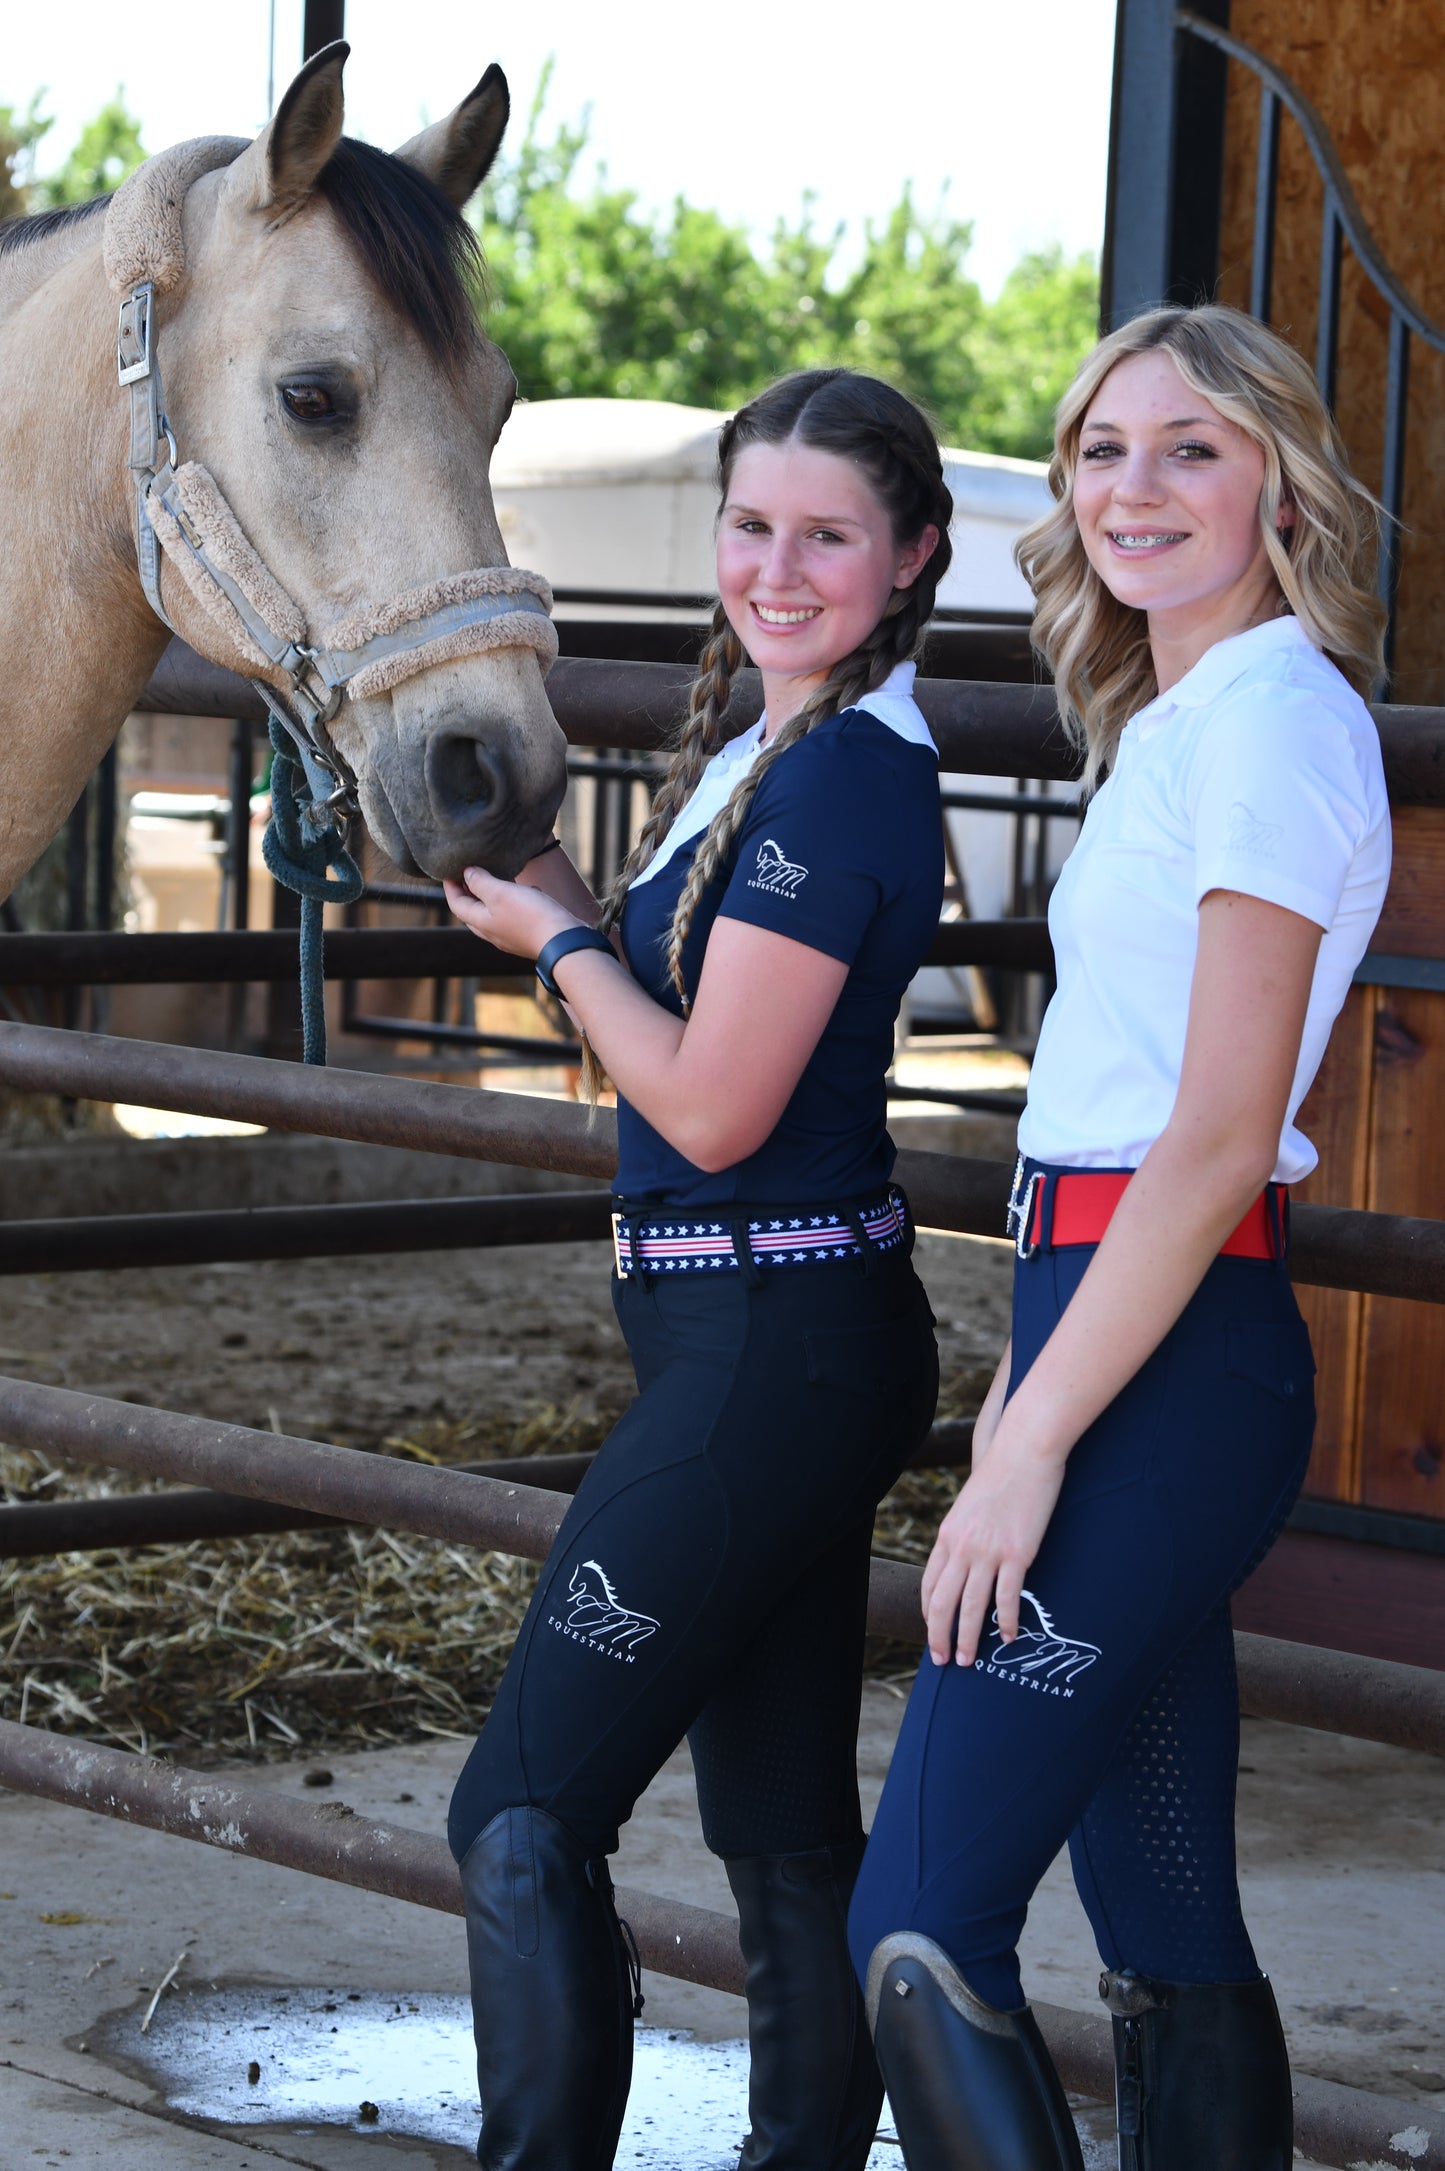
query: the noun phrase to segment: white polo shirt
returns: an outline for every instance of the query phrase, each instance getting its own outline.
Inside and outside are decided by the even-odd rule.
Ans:
[[[1290,1183],[1310,1173],[1319,1156],[1293,1123],[1380,913],[1390,872],[1390,821],[1378,736],[1368,709],[1290,615],[1217,643],[1169,692],[1156,698],[1125,726],[1112,772],[1091,801],[1079,837],[1056,886],[1048,911],[1059,985],[1045,1015],[1019,1134],[1020,1150],[1042,1162],[1084,1167],[1135,1168],[1171,1117],[1181,1072],[1201,899],[1215,888],[1241,892],[1298,912],[1324,929],[1274,1177]]]

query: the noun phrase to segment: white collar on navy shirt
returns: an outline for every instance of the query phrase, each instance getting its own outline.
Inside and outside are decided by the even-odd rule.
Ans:
[[[1199,708],[1219,699],[1233,685],[1275,653],[1288,648],[1304,648],[1319,655],[1301,622],[1292,614],[1283,615],[1216,642],[1174,686],[1141,709],[1126,727],[1141,737],[1148,735],[1175,709]]]
[[[683,846],[709,827],[756,756],[767,720],[765,713],[753,726],[728,743],[709,761],[693,793],[647,868],[633,881],[634,888],[656,875]],[[925,747],[936,756],[938,749],[912,696],[917,666],[911,661],[896,665],[879,687],[864,695],[852,706],[868,712],[906,742]]]

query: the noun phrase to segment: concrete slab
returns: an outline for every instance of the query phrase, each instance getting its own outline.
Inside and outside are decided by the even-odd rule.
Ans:
[[[0,2132],[25,2138],[16,2165],[105,2163],[108,2171],[167,2171],[171,2163],[229,2171],[281,2162],[339,2171],[360,2163],[441,2171],[469,2160],[451,2138],[302,2116],[237,2127],[219,2105],[182,2112],[191,2065],[172,2071],[160,2053],[188,2014],[215,2037],[224,2010],[259,2028],[280,1995],[293,2006],[391,2003],[402,2026],[433,2039],[445,2010],[454,2053],[465,2071],[465,1966],[460,1926],[454,1919],[0,1791]],[[1445,2106],[1445,1989],[1438,1966],[1445,1872],[1437,1761],[1254,1721],[1245,1728],[1240,1840],[1247,1909],[1264,1963],[1275,1978],[1299,2069],[1360,2087]],[[725,1878],[700,1845],[686,1753],[672,1760],[643,1801],[617,1863],[618,1879],[713,1907],[728,1905]],[[331,1759],[328,1797],[438,1831],[464,1742],[436,1743]],[[1097,1962],[1063,1862],[1043,1884],[1024,1939],[1030,1990],[1053,2003],[1094,2010]],[[646,2024],[662,2034],[690,2030],[700,2045],[736,2043],[745,2025],[739,2000],[648,1975]],[[859,1758],[866,1796],[875,1798],[901,1712],[900,1699],[876,1684],[868,1689]],[[139,2022],[161,1977],[183,1951],[181,1971],[144,2038]],[[247,1773],[255,1784],[300,1791],[301,1767],[272,1764]],[[1107,2112],[1083,2116],[1097,2164],[1107,2163]],[[743,2070],[734,2050],[718,2068],[742,2116]],[[411,2091],[429,2109],[429,2083]],[[640,2118],[658,2117],[640,2095]],[[674,2085],[663,2061],[658,2087]]]

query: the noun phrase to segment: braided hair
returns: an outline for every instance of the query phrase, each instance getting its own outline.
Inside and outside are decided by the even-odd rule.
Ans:
[[[686,1011],[690,1007],[682,970],[683,952],[698,904],[727,861],[764,774],[786,750],[813,729],[880,686],[898,664],[919,656],[940,583],[952,557],[949,529],[954,510],[934,432],[919,408],[882,380],[840,367],[798,372],[782,379],[734,414],[720,431],[718,458],[719,505],[724,504],[737,458],[748,446],[794,444],[843,456],[860,469],[886,511],[896,544],[912,543],[932,524],[940,540],[910,587],[896,590],[879,621],[762,749],[700,841],[676,907],[668,941],[668,970]],[[608,934],[621,916],[628,889],[650,863],[696,788],[708,762],[738,731],[727,726],[733,684],[747,657],[742,643],[719,602],[693,684],[678,747],[633,849],[607,895],[598,926]],[[594,1100],[602,1078],[589,1048],[584,1047],[583,1085]]]

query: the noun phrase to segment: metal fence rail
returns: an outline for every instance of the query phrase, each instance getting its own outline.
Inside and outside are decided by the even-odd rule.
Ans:
[[[63,1551],[106,1550],[273,1533],[286,1530],[344,1528],[345,1519],[206,1488],[29,1502],[0,1506],[0,1559],[36,1557]],[[464,1462],[446,1467],[561,1494],[574,1493],[596,1457],[593,1451]],[[956,1467],[970,1457],[974,1419],[939,1420],[905,1466],[913,1470]]]
[[[40,1272],[67,1272],[315,1257],[338,1257],[600,1240],[609,1234],[609,1194],[597,1189],[586,1191],[346,1203],[341,1204],[0,1221],[0,1276]]]
[[[503,1551],[531,1560],[544,1560],[566,1511],[565,1496],[489,1475],[398,1461],[335,1445],[289,1437],[14,1379],[0,1379],[0,1431],[12,1445],[75,1463],[103,1465],[177,1483],[220,1487],[230,1493],[463,1545]],[[1242,1707],[1254,1714],[1445,1755],[1445,1673],[1242,1634],[1237,1636]],[[869,1628],[916,1647],[923,1641],[917,1568],[875,1557],[870,1580]]]
[[[0,986],[170,985],[291,981],[298,971],[298,939],[295,930],[238,930],[216,933],[127,934],[95,931],[0,934]],[[461,927],[327,929],[323,964],[327,979],[342,981],[436,977],[461,979],[532,978],[532,961],[498,950]],[[924,963],[942,966],[978,965],[1049,971],[1054,959],[1046,921],[1040,917],[1002,920],[958,920],[939,925]],[[430,1030],[427,1020],[409,1021],[421,1036]]]
[[[919,679],[915,694],[938,745],[943,771],[1073,781],[1079,769],[1078,756],[1062,734],[1051,688],[979,681]],[[682,718],[692,674],[684,666],[561,658],[546,681],[549,701],[571,745],[651,752],[668,745]],[[1375,709],[1392,803],[1445,806],[1445,712],[1438,708],[1382,705]],[[144,711],[264,720],[264,707],[249,683],[199,658],[181,642],[172,642],[136,707]],[[733,699],[740,728],[761,714],[760,678],[751,671],[739,674]]]
[[[320,1804],[219,1780],[211,1774],[168,1766],[119,1750],[77,1743],[13,1722],[0,1720],[0,1785],[457,1916],[463,1907],[456,1867],[443,1840],[413,1829],[362,1817],[337,1800]],[[1294,2077],[1296,2141],[1314,2159],[1335,2165],[1388,2162],[1401,2135],[1409,2134],[1412,2162],[1434,2162],[1445,2149],[1445,2116],[1419,2101],[1401,2101],[1303,2076]],[[740,1994],[745,1976],[735,1922],[727,1915],[620,1886],[616,1893],[619,1912],[631,1926],[643,1964],[657,1973]],[[1098,2099],[1113,2093],[1113,2057],[1110,2024],[1101,2017],[1038,2003],[1033,2008],[1066,2087]]]
[[[0,1084],[23,1090],[159,1107],[376,1144],[407,1146],[609,1180],[616,1167],[615,1120],[611,1112],[498,1092],[306,1067],[277,1060],[133,1041],[43,1027],[0,1023]],[[1312,1205],[1295,1210],[1291,1273],[1302,1282],[1445,1304],[1445,1222]],[[1007,1164],[955,1155],[904,1150],[895,1167],[921,1225],[961,1233],[996,1237],[1003,1230],[1009,1175]]]

